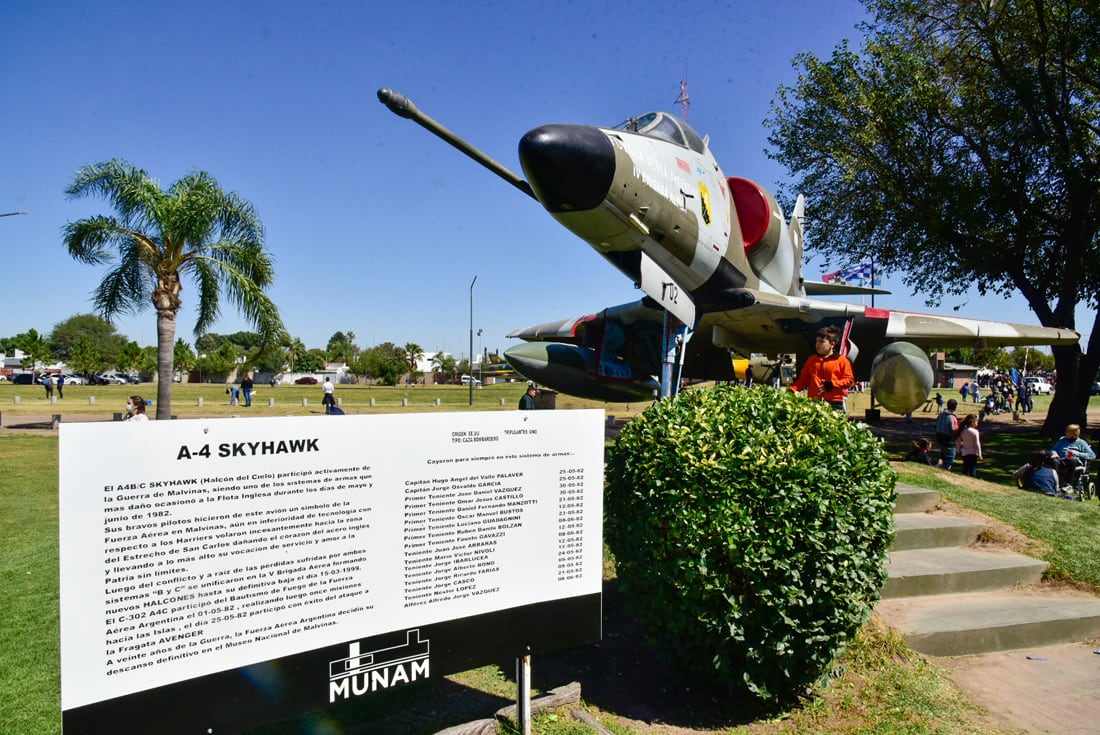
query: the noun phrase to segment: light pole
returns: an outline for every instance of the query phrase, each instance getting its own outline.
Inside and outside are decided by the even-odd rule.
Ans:
[[[469,354],[470,358],[469,367],[469,406],[473,407],[474,399],[474,391],[472,370],[473,340],[474,331],[473,326],[473,290],[477,279],[477,275],[475,275],[470,285],[470,305]]]
[[[483,387],[483,371],[484,357],[482,343],[482,339],[483,329],[479,328],[477,331],[479,352],[479,364],[478,377],[481,384]]]

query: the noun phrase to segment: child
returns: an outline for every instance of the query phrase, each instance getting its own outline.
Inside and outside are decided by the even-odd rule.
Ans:
[[[976,465],[982,458],[982,452],[978,427],[978,418],[972,414],[968,414],[963,420],[957,439],[958,452],[962,457],[964,473],[972,477],[976,477]]]
[[[932,462],[929,453],[931,446],[931,441],[925,438],[920,438],[912,443],[912,449],[906,457],[906,461],[915,462],[931,466]]]

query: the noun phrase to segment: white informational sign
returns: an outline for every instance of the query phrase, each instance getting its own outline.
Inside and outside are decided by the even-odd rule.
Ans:
[[[62,706],[64,710],[379,633],[601,591],[603,451],[603,411],[505,411],[497,412],[64,424],[60,428],[60,509]]]

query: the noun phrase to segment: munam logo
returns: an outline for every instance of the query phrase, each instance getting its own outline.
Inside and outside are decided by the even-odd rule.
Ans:
[[[329,681],[330,704],[339,698],[347,699],[390,687],[428,678],[430,666],[429,655],[429,640],[420,640],[420,629],[406,630],[406,644],[362,653],[359,642],[350,643],[348,657],[330,662]]]

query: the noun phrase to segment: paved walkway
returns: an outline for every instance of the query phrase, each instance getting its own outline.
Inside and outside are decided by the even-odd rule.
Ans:
[[[1066,735],[1100,734],[1100,652],[1100,642],[1086,643],[1077,643],[962,657],[931,658],[934,664],[946,669],[951,677],[971,700],[987,709],[995,723],[1008,729],[1031,733]]]

